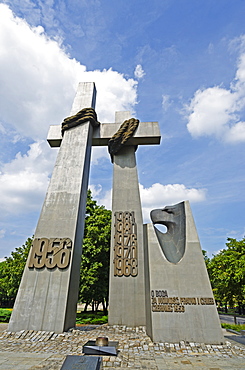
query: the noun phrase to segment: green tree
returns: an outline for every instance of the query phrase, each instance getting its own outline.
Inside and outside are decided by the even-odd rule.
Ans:
[[[98,206],[96,201],[92,199],[91,191],[88,191],[84,234],[81,267],[80,288],[79,301],[85,303],[85,312],[88,305],[92,305],[92,311],[97,311],[99,303],[102,303],[104,312],[107,313],[108,303],[109,279],[109,257],[110,245],[111,223],[111,211],[106,210],[104,206]]]
[[[30,248],[32,244],[33,238],[28,238],[24,245],[15,249],[15,251],[11,252],[11,257],[5,257],[5,261],[0,263],[0,284],[1,288],[0,293],[0,298],[1,304],[7,306],[12,307],[14,303],[17,293],[26,262]]]
[[[208,268],[210,261],[210,259],[207,254],[207,252],[208,251],[202,250],[203,255],[205,263],[206,263],[207,268]]]
[[[225,305],[226,311],[228,303],[232,308],[235,302],[238,306],[240,315],[244,311],[245,297],[245,238],[239,241],[232,238],[227,238],[228,242],[226,244],[227,248],[222,250],[212,258],[208,264],[208,269],[212,286],[213,288],[215,299]]]

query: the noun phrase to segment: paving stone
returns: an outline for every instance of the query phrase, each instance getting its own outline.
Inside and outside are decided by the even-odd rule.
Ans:
[[[157,359],[170,359],[176,368],[183,366],[187,369],[192,361],[192,359],[201,358],[207,360],[211,359],[214,363],[223,359],[226,365],[225,369],[229,368],[227,361],[234,359],[244,361],[240,367],[236,366],[229,367],[233,369],[245,369],[245,347],[234,345],[227,341],[224,345],[208,345],[197,343],[187,343],[183,341],[179,343],[153,343],[142,328],[135,329],[115,326],[111,327],[106,325],[84,330],[74,329],[67,333],[55,334],[52,332],[45,332],[23,331],[16,333],[5,332],[1,333],[0,348],[1,354],[0,359],[0,370],[6,369],[3,366],[2,354],[6,353],[8,358],[4,360],[6,366],[9,359],[19,352],[25,353],[33,357],[33,362],[35,357],[41,354],[47,357],[41,363],[33,365],[32,370],[40,368],[47,370],[50,369],[60,369],[63,359],[67,354],[82,355],[82,346],[89,340],[94,340],[99,336],[107,336],[112,341],[119,341],[120,352],[117,357],[104,356],[103,361],[104,367],[109,369],[118,368],[122,370],[127,368],[136,369],[159,369],[163,370],[167,367],[161,366],[156,364]],[[22,369],[21,361],[15,369]],[[197,363],[194,367],[202,368]],[[187,362],[180,363],[178,359]],[[174,364],[174,359],[178,360],[176,364]],[[62,358],[57,360],[57,355]],[[211,366],[205,368],[210,370]]]

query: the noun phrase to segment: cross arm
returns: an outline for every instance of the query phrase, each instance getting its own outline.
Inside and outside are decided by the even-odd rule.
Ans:
[[[160,144],[161,136],[159,127],[158,122],[140,122],[140,123],[133,137],[130,138],[126,144],[127,145],[143,145]],[[121,123],[104,123],[93,129],[93,133],[92,146],[106,146],[109,140],[117,131],[121,125]],[[61,129],[60,125],[51,125],[49,130],[47,139],[51,147],[59,147],[61,143],[62,139],[61,133]]]

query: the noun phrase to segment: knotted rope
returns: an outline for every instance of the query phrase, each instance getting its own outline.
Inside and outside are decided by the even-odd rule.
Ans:
[[[133,135],[137,128],[139,124],[139,120],[134,118],[132,118],[128,120],[125,120],[118,130],[112,137],[109,141],[108,144],[108,150],[111,157],[111,161],[113,162],[113,155],[119,152],[119,151],[125,144]]]
[[[64,133],[64,131],[65,131],[71,128],[79,125],[88,121],[90,121],[93,127],[95,127],[99,125],[100,124],[97,120],[97,115],[94,109],[92,108],[84,108],[81,110],[76,114],[72,116],[65,118],[62,123],[62,127],[61,132],[63,137]]]

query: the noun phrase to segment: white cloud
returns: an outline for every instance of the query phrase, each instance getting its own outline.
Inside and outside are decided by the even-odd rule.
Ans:
[[[108,152],[108,147],[102,146],[98,146],[100,147],[93,147],[92,150],[91,160],[92,164],[97,165],[99,163],[99,159],[103,158],[103,157],[108,159],[109,160],[110,160],[110,156]]]
[[[218,137],[222,137],[226,132],[227,128],[227,124],[231,121],[235,119],[234,115],[235,95],[230,92],[230,91],[220,87],[214,87],[203,90],[198,90],[195,94],[190,104],[189,109],[191,112],[189,116],[189,120],[187,127],[192,136],[197,137],[205,135],[214,135]]]
[[[70,57],[59,42],[51,39],[45,34],[42,27],[31,27],[24,20],[14,16],[10,9],[5,4],[0,4],[0,92],[1,96],[0,107],[2,119],[15,127],[17,131],[23,135],[36,139],[45,138],[49,125],[60,123],[64,117],[68,116],[78,82],[83,81],[94,81],[98,90],[96,109],[100,120],[114,120],[114,111],[119,110],[132,110],[137,98],[137,82],[132,79],[126,79],[124,75],[110,69],[101,71],[87,71],[85,66]]]
[[[95,198],[101,193],[102,187],[100,184],[95,184],[97,185],[91,184],[89,185],[89,189],[90,189],[92,193],[92,197]]]
[[[0,239],[4,237],[5,236],[6,230],[5,229],[1,229],[0,232]]]
[[[99,194],[97,194],[95,195],[95,199],[97,200],[99,205],[101,205],[105,206],[106,209],[111,209],[112,207],[112,189],[109,190],[104,193],[103,197],[98,197]]]
[[[0,121],[0,133],[5,134],[6,132],[6,131],[2,123]]]
[[[187,126],[188,130],[193,137],[208,136],[213,136],[224,141],[235,143],[245,141],[245,123],[242,119],[244,115],[245,101],[245,64],[244,41],[244,35],[240,40],[242,51],[238,62],[238,66],[235,78],[231,83],[229,90],[220,86],[216,86],[196,91],[187,109],[188,113],[188,122]]]
[[[238,122],[238,123],[231,127],[228,134],[227,135],[226,140],[232,142],[244,142],[245,140],[245,122]]]
[[[134,74],[136,78],[141,79],[145,74],[145,73],[141,65],[139,64],[138,64],[135,69]]]
[[[151,210],[158,208],[163,208],[164,206],[171,205],[178,203],[182,201],[189,200],[191,203],[204,201],[206,198],[206,189],[187,188],[184,184],[173,184],[163,185],[159,183],[154,183],[151,187],[147,188],[140,184],[139,185],[141,200],[144,223],[150,222],[150,214]],[[106,192],[104,196],[100,197],[102,191],[102,187],[96,188],[94,185],[90,186],[93,196],[97,200],[99,204],[104,205],[107,209],[111,209],[112,189]]]
[[[162,95],[162,106],[165,112],[166,111],[168,110],[168,109],[171,105],[170,96],[168,95]]]
[[[137,99],[137,83],[135,80],[131,79],[126,80],[124,75],[110,69],[101,71],[97,70],[93,71],[88,71],[84,73],[78,74],[78,81],[94,81],[96,85],[97,92],[96,107],[96,111],[100,122],[115,122],[115,111],[122,111],[126,110],[133,111],[133,108],[136,103]]]
[[[87,71],[85,66],[70,58],[64,49],[60,41],[50,39],[45,33],[42,27],[32,27],[23,19],[15,17],[7,5],[0,3],[0,95],[1,133],[12,132],[12,141],[17,141],[24,137],[31,138],[31,142],[35,141],[26,153],[18,153],[15,158],[1,168],[0,179],[1,204],[0,209],[7,214],[33,211],[40,207],[47,187],[55,156],[55,150],[50,149],[44,141],[50,124],[58,124],[69,114],[77,86],[79,82],[95,81],[97,92],[96,111],[101,122],[114,122],[115,111],[128,110],[132,111],[137,99],[137,82],[132,79],[126,79],[124,75],[111,69],[100,71]],[[99,148],[93,155],[93,160],[96,164],[99,158],[107,156],[106,149]]]
[[[43,200],[49,181],[49,174],[53,164],[57,151],[50,149],[44,140],[30,145],[29,151],[25,154],[18,153],[13,161],[4,165],[1,170],[0,181],[0,191],[1,195],[0,214],[4,217],[9,214],[23,214],[31,211],[35,211],[40,208],[41,201]]]
[[[140,185],[140,190],[144,222],[150,222],[150,210],[158,208],[162,208],[167,205],[171,205],[185,200],[189,200],[191,202],[200,202],[205,200],[206,190],[204,189],[186,188],[186,186],[182,184],[173,184],[163,185],[159,183],[154,183],[150,188],[144,188],[143,185]]]

